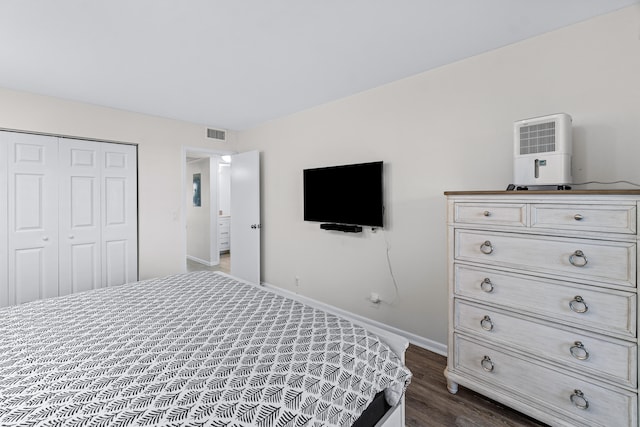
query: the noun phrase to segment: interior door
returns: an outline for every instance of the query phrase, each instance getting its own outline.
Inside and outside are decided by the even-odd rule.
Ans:
[[[111,286],[136,281],[138,277],[137,252],[137,147],[130,145],[107,143],[101,143],[102,176],[101,195],[102,227],[102,286]]]
[[[58,142],[56,137],[6,132],[0,132],[2,143],[7,145],[7,212],[8,269],[6,302],[11,305],[17,304],[58,295],[58,184],[57,180],[58,158]]]
[[[252,151],[233,155],[231,163],[231,235],[230,243],[231,255],[231,274],[235,276],[256,284],[260,284],[260,236],[261,232],[260,213],[260,164],[258,151]]]
[[[101,171],[100,152],[101,144],[93,141],[76,140],[61,138],[59,146],[60,180],[60,194],[59,209],[60,217],[59,240],[59,288],[61,295],[93,289],[101,287],[102,277],[101,268],[100,181]]]

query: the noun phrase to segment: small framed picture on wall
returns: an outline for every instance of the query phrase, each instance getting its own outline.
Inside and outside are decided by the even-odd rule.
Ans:
[[[193,206],[196,207],[201,207],[201,173],[197,173],[193,175]]]

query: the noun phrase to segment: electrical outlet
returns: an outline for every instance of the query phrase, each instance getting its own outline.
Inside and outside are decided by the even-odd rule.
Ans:
[[[300,278],[297,276],[295,276],[295,286],[298,287],[299,287],[300,283]]]

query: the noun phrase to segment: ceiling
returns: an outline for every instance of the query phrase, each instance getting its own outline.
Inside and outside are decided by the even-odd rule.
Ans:
[[[0,0],[0,87],[31,92],[234,130],[248,129],[261,123],[413,75],[633,4],[640,0],[165,0]]]

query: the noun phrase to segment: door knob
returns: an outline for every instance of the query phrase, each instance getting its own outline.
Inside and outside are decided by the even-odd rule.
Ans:
[[[48,241],[49,239],[49,237],[47,236],[43,236],[42,239],[44,241]]]
[[[74,235],[69,235],[68,238],[70,239],[74,239]]]

